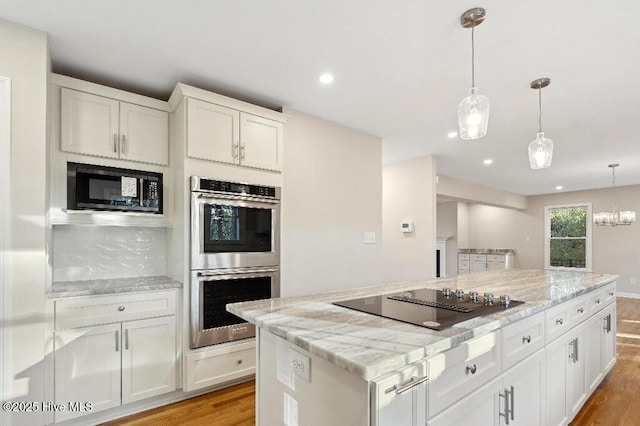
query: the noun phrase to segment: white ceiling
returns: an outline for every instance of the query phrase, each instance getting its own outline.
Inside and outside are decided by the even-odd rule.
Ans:
[[[178,81],[273,108],[286,106],[381,137],[385,164],[429,154],[437,156],[438,173],[526,195],[554,192],[558,184],[568,191],[612,186],[609,163],[619,162],[616,183],[620,186],[640,183],[639,105],[640,25],[634,25],[640,8],[638,0],[437,1],[325,0],[196,0],[182,1],[120,0],[100,1],[72,0],[1,0],[0,17],[48,32],[54,71],[166,100]],[[457,105],[470,88],[471,31],[459,25],[460,14],[473,6],[487,9],[486,21],[476,29],[476,82],[480,92],[490,98],[491,114],[487,136],[475,142],[447,138],[448,131],[455,130]],[[551,169],[530,171],[526,151],[538,128],[538,92],[529,88],[531,80],[549,76],[552,84],[542,91],[543,131],[556,144]],[[317,76],[328,71],[336,76],[332,86],[320,86]],[[484,158],[493,158],[493,166],[482,165]]]

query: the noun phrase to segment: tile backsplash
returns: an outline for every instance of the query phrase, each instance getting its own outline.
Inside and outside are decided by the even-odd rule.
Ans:
[[[53,226],[53,282],[135,277],[166,275],[166,229],[148,227],[66,226]]]

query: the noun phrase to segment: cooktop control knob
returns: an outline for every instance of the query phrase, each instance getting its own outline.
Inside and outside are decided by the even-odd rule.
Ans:
[[[457,289],[456,292],[455,292],[458,299],[464,299],[464,291],[461,289]]]
[[[446,287],[442,289],[442,292],[445,297],[448,298],[451,296],[451,289],[448,287]]]
[[[500,298],[501,304],[506,308],[508,308],[510,304],[510,296],[508,295],[501,295]]]
[[[494,303],[494,298],[493,294],[489,293],[484,293],[484,304],[487,305],[493,305]]]
[[[478,301],[478,294],[480,294],[476,291],[470,291],[469,294],[469,296],[472,302],[477,303]]]

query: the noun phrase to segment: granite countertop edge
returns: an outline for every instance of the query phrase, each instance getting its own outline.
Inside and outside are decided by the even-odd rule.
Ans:
[[[230,312],[285,340],[365,379],[370,380],[425,358],[455,347],[468,340],[495,331],[512,323],[546,310],[553,306],[600,288],[616,280],[617,275],[563,272],[509,270],[467,275],[420,282],[408,282],[325,293],[313,296],[292,297],[226,305]],[[482,290],[483,285],[477,284],[483,281],[492,283],[499,289],[495,283],[501,279],[526,280],[531,273],[536,273],[535,279],[547,283],[556,281],[554,289],[559,286],[565,291],[549,297],[534,297],[527,300],[515,293],[513,299],[519,297],[526,302],[505,312],[474,318],[441,331],[435,331],[332,305],[334,301],[420,288],[440,288],[445,287]],[[584,285],[571,281],[573,277],[583,277]],[[540,293],[540,289],[536,288],[530,294]],[[565,287],[557,283],[564,278]]]
[[[495,249],[481,248],[458,248],[458,254],[493,254],[497,255],[504,254],[515,254],[515,249],[499,249],[493,248]]]
[[[84,296],[90,296],[139,292],[163,290],[183,287],[183,283],[167,276],[148,276],[146,277],[135,277],[72,281],[54,282],[51,288],[46,294],[47,299],[53,299]]]

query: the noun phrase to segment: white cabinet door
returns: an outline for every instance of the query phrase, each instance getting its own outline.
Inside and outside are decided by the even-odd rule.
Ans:
[[[120,369],[121,363],[121,324],[112,324],[55,332],[54,372],[54,388],[56,404],[63,404],[68,410],[56,412],[55,417],[56,422],[80,416],[87,413],[80,411],[70,411],[68,403],[77,402],[92,402],[92,413],[120,405],[121,379]]]
[[[577,413],[585,401],[587,396],[585,378],[585,360],[588,355],[587,350],[587,335],[584,323],[574,328],[569,334],[569,341],[565,340],[568,350],[567,363],[567,405],[569,418],[573,418]]]
[[[240,164],[245,166],[277,171],[282,171],[283,151],[283,131],[284,127],[282,123],[245,113],[240,113]]]
[[[545,396],[545,354],[543,349],[534,354],[504,374],[503,379],[503,389],[500,396],[500,412],[501,424],[531,426],[536,425],[545,426],[544,404]],[[507,415],[509,419],[507,424]]]
[[[133,104],[120,102],[120,159],[163,165],[168,165],[168,112],[162,111]]]
[[[587,342],[585,350],[585,382],[589,394],[597,387],[604,375],[603,362],[603,349],[601,340],[604,340],[603,330],[603,316],[599,313],[586,320],[586,336]]]
[[[612,368],[616,361],[616,329],[617,331],[616,322],[616,307],[615,303],[605,308],[600,315],[602,328],[602,338],[601,342],[602,356],[602,366],[603,374],[605,374]]]
[[[123,404],[176,390],[176,336],[175,315],[156,318],[122,323],[122,402]]]
[[[470,271],[471,273],[478,272],[483,272],[487,271],[487,263],[486,261],[482,261],[476,260],[477,261],[472,260],[470,263]]]
[[[119,113],[119,101],[73,90],[61,88],[61,151],[113,158],[119,158],[119,131],[118,127]]]
[[[477,390],[431,419],[427,420],[426,426],[468,426],[491,425],[498,425],[500,421],[499,402],[501,387],[501,379],[497,378]]]
[[[376,380],[372,381],[372,401],[371,426],[424,426],[426,417],[426,364],[418,363],[402,369]]]
[[[240,113],[232,109],[194,99],[187,99],[187,156],[192,158],[234,164],[238,162],[239,152],[239,127]]]
[[[505,263],[503,262],[487,262],[487,270],[490,271],[504,270],[505,268]]]
[[[566,391],[567,387],[566,381],[568,361],[568,346],[569,340],[566,335],[559,338],[546,347],[546,419],[547,417],[546,425],[550,426],[562,424],[568,424]]]

